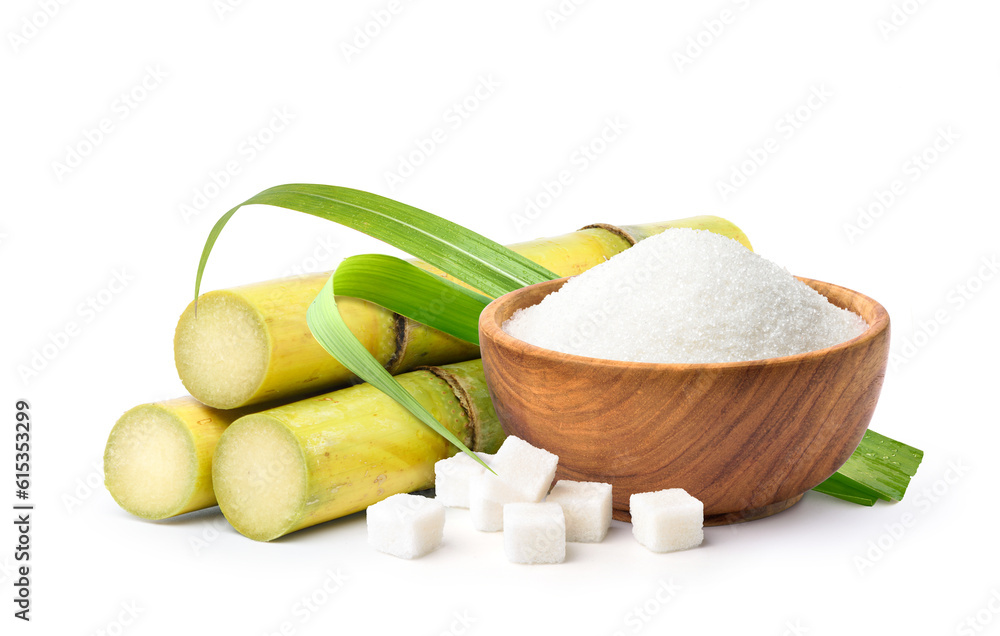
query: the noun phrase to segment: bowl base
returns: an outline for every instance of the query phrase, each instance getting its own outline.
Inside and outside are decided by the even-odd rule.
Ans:
[[[705,516],[704,526],[718,526],[746,522],[770,516],[785,510],[802,500],[803,494],[789,499],[762,507],[729,513]],[[613,518],[620,521],[631,522],[631,517],[628,510],[613,509]]]

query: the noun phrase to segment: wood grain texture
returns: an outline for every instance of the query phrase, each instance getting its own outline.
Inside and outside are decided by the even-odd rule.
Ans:
[[[663,364],[610,361],[555,352],[520,341],[502,331],[501,326],[517,309],[533,305],[562,285],[566,278],[527,287],[493,301],[480,317],[481,348],[487,382],[499,419],[506,431],[560,456],[557,478],[612,483],[616,518],[626,519],[630,494],[680,486],[704,502],[706,519],[719,524],[758,518],[785,509],[837,470],[856,448],[869,424],[881,390],[888,359],[890,326],[887,311],[871,298],[837,285],[800,278],[835,304],[856,312],[870,325],[858,338],[829,348],[798,355],[747,362],[700,364]]]

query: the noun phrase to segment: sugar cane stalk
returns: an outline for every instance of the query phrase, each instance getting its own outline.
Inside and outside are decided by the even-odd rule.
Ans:
[[[353,374],[325,352],[312,336],[305,319],[307,305],[318,295],[329,273],[263,282],[201,295],[196,314],[193,302],[181,316],[175,335],[175,362],[183,384],[193,396],[208,405],[228,409],[322,392],[357,381]],[[370,353],[396,375],[423,365],[441,365],[477,357],[479,348],[362,300],[340,297],[337,304],[344,320]],[[563,236],[511,245],[512,249],[561,276],[573,276],[610,258],[641,239],[673,226],[708,229],[731,237],[749,246],[746,236],[735,225],[719,217],[703,216],[666,222],[631,226],[595,225]],[[442,273],[425,263],[416,264],[436,273]]]
[[[455,453],[456,448],[375,387],[362,384],[239,418],[223,433],[217,445],[213,469],[216,497],[225,516],[237,531],[253,539],[267,541],[315,524],[356,512],[393,494],[433,487],[434,463]],[[504,437],[487,392],[480,359],[402,374],[396,378],[444,425],[473,449],[494,453]]]

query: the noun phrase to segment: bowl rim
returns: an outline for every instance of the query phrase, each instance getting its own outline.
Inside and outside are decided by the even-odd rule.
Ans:
[[[870,323],[863,315],[869,327],[855,338],[821,349],[792,355],[744,361],[695,363],[634,362],[590,357],[547,349],[516,338],[504,331],[497,317],[500,306],[512,302],[516,297],[543,286],[560,286],[573,277],[565,277],[542,282],[512,291],[491,301],[480,315],[479,326],[481,346],[486,340],[521,355],[545,358],[562,363],[583,364],[623,370],[647,369],[651,371],[732,370],[796,364],[856,347],[866,346],[889,329],[890,321],[888,313],[882,305],[870,297],[849,288],[819,280],[795,276],[815,290],[811,283],[816,283],[854,295],[871,302],[873,319]]]

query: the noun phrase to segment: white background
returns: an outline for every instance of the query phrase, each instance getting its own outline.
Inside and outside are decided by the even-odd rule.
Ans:
[[[996,191],[1000,60],[995,2],[889,2],[582,2],[563,22],[551,23],[552,2],[402,2],[386,27],[370,23],[389,1],[360,2],[48,2],[6,0],[1,18],[3,212],[0,221],[5,434],[13,437],[14,401],[26,397],[33,405],[32,623],[12,619],[13,525],[0,532],[3,633],[68,634],[276,633],[286,622],[286,633],[533,633],[968,634],[1000,631],[996,496],[998,305],[1000,283],[982,262],[999,257]],[[702,548],[656,556],[633,542],[628,526],[616,523],[604,545],[572,545],[564,566],[525,567],[505,562],[501,535],[473,533],[466,511],[449,511],[445,545],[430,557],[409,563],[368,549],[362,515],[332,522],[270,544],[256,543],[232,532],[216,509],[157,524],[129,517],[101,487],[100,460],[107,434],[120,413],[137,404],[182,395],[170,345],[176,318],[191,298],[198,253],[213,222],[231,206],[267,187],[288,182],[328,183],[375,191],[456,220],[505,243],[561,233],[592,222],[628,224],[710,213],[730,218],[746,231],[758,252],[800,274],[855,288],[883,302],[893,318],[893,361],[872,427],[928,453],[904,503],[863,508],[812,493],[791,510],[763,521],[708,530]],[[207,271],[206,289],[276,277],[298,268],[331,270],[343,256],[386,248],[338,226],[281,209],[241,211],[224,233]],[[394,189],[386,177],[438,127],[446,140]],[[626,127],[584,170],[577,149],[599,137],[609,118]],[[535,218],[516,222],[563,169],[573,181]],[[1,501],[14,504],[11,445],[4,441]],[[52,339],[66,345],[31,374],[22,372]],[[876,217],[858,218],[896,182],[899,194]],[[220,189],[209,184],[230,161],[240,170]],[[379,33],[353,53],[344,49],[366,28]],[[467,99],[477,108],[463,120],[452,106]],[[474,89],[483,81],[499,85],[477,102]],[[743,163],[767,143],[763,166]],[[752,174],[726,194],[734,170]],[[312,613],[298,603],[311,595],[322,601]],[[268,142],[251,154],[246,143],[253,135]]]

